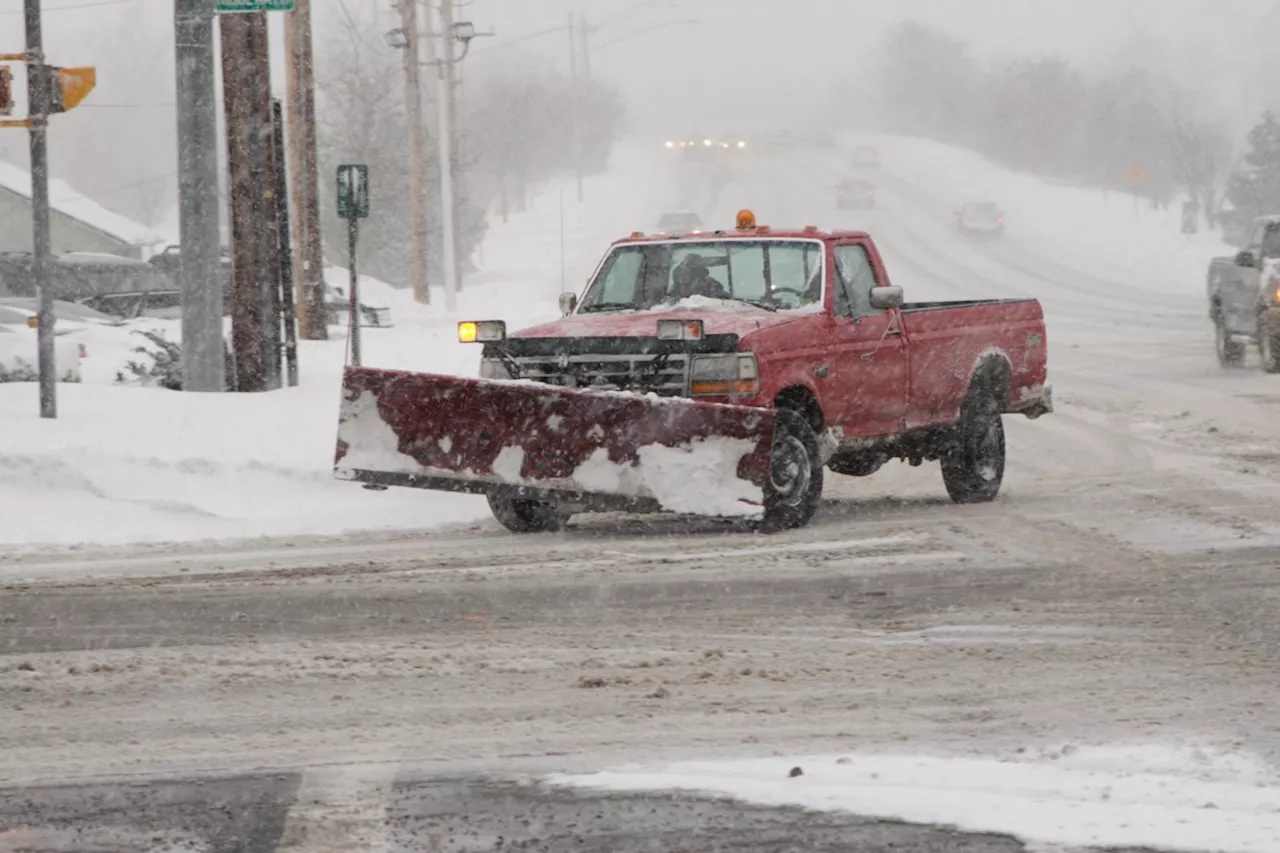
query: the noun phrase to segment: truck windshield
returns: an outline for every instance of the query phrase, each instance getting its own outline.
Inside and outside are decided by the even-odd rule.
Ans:
[[[706,305],[705,299],[751,304],[769,310],[813,310],[823,304],[824,283],[821,242],[808,240],[728,240],[633,244],[615,247],[603,264],[584,295],[579,312],[658,309],[679,304],[684,300],[701,297],[697,304]]]

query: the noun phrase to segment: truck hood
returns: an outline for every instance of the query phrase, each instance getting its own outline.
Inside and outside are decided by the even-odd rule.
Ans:
[[[657,322],[662,319],[702,319],[706,335],[732,334],[742,337],[752,332],[796,321],[809,315],[803,311],[784,311],[772,312],[731,302],[707,299],[692,305],[678,305],[669,310],[618,311],[572,315],[559,320],[511,333],[512,338],[620,337],[651,338],[656,336]]]

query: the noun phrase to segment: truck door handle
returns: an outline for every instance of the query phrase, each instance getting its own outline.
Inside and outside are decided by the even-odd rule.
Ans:
[[[887,336],[902,336],[902,329],[896,328],[891,328],[886,331]]]

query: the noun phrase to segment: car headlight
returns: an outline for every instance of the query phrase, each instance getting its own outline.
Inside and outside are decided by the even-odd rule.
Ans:
[[[512,377],[508,368],[500,359],[494,358],[482,358],[480,368],[480,378],[485,379],[511,379]]]
[[[756,358],[753,353],[734,353],[732,354],[704,355],[694,357],[691,366],[691,395],[698,396],[748,395],[757,393],[759,388]]]

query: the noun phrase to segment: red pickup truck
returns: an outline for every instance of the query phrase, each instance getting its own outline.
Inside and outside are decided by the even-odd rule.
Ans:
[[[868,476],[889,459],[940,461],[946,491],[956,503],[991,501],[1000,489],[1006,459],[1002,413],[1036,417],[1052,411],[1051,389],[1046,383],[1046,334],[1041,305],[1034,299],[904,303],[902,288],[893,285],[870,235],[856,231],[771,230],[744,210],[736,229],[680,236],[634,234],[610,247],[582,294],[562,297],[563,319],[508,335],[501,320],[460,324],[460,338],[483,343],[480,381],[356,369],[348,370],[337,466],[338,476],[372,486],[409,485],[486,493],[496,517],[510,529],[523,532],[558,528],[573,513],[596,509],[654,509],[728,514],[716,500],[664,498],[662,478],[595,477],[585,461],[605,461],[624,468],[645,461],[637,446],[693,447],[728,435],[740,452],[707,456],[761,490],[757,508],[768,530],[807,524],[820,502],[824,467],[841,475]],[[353,446],[373,433],[356,428],[373,405],[396,438],[389,464],[384,456],[350,458]],[[685,490],[695,493],[716,475],[687,457],[678,457]]]

